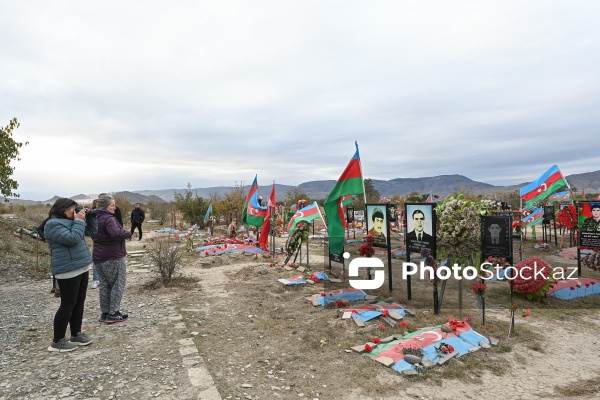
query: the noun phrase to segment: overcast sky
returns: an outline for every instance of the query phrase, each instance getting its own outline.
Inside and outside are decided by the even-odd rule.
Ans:
[[[0,3],[0,124],[5,127],[13,116],[21,123],[13,138],[30,143],[21,149],[21,161],[13,162],[21,199],[44,200],[51,197],[128,190],[204,187],[249,184],[257,173],[260,187],[276,183],[293,185],[312,180],[337,179],[353,155],[358,140],[364,177],[376,179],[411,178],[459,173],[475,180],[501,186],[534,180],[556,162],[565,175],[600,170],[600,152],[597,144],[600,122],[600,1],[314,1],[153,1],[16,1]]]

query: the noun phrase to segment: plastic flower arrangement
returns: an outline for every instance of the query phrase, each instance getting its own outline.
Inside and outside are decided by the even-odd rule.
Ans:
[[[543,297],[550,288],[554,280],[552,276],[552,269],[545,261],[538,257],[534,256],[526,259],[517,264],[515,268],[517,272],[514,281],[514,288],[517,292],[525,295],[529,300],[536,298]]]
[[[462,194],[455,197],[451,197],[448,201],[437,205],[436,209],[437,215],[437,244],[442,251],[450,257],[453,261],[457,261],[461,265],[467,263],[468,257],[478,252],[481,246],[480,229],[480,221],[479,216],[487,214],[487,209],[476,202],[464,200]]]
[[[583,257],[582,257],[581,261],[583,265],[592,270],[596,271],[600,270],[600,253],[595,253],[591,254],[588,254]]]
[[[558,219],[560,224],[568,229],[572,229],[577,228],[577,211],[575,206],[570,205],[564,207],[558,214]]]
[[[448,326],[454,331],[457,330],[457,329],[465,326],[465,322],[460,320],[456,320],[455,318],[449,318],[448,322]]]
[[[435,346],[435,350],[438,352],[445,354],[449,354],[453,352],[454,352],[454,347],[451,345],[444,342],[442,342],[437,346]]]
[[[485,296],[485,292],[487,288],[487,286],[483,283],[479,282],[477,283],[476,283],[471,286],[471,290],[477,295],[483,297]]]

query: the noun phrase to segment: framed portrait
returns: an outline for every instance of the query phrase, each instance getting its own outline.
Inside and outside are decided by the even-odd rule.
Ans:
[[[482,216],[481,219],[482,256],[484,260],[489,257],[503,257],[512,262],[513,255],[512,242],[512,216]]]
[[[348,206],[346,208],[347,223],[350,224],[354,221],[354,207]]]
[[[583,248],[600,248],[600,201],[594,202],[583,201],[577,203],[578,218],[580,229],[579,245]]]
[[[554,203],[550,203],[552,204],[544,205],[543,208],[543,223],[546,224],[550,224],[550,222],[555,220],[555,212]]]
[[[389,205],[388,203],[388,218],[389,222],[396,222],[397,220],[397,204],[390,203]]]
[[[406,227],[406,241],[407,251],[420,253],[422,248],[429,248],[435,258],[436,256],[436,218],[434,208],[437,205],[434,203],[405,203]]]
[[[371,234],[374,239],[374,246],[379,247],[388,247],[387,228],[388,221],[387,214],[387,203],[379,203],[377,204],[366,204],[366,216],[367,234]]]

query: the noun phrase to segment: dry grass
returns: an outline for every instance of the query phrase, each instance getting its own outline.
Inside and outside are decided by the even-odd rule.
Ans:
[[[595,377],[585,380],[581,380],[567,385],[554,387],[554,392],[559,395],[565,397],[580,398],[586,396],[597,396],[600,392],[600,372]]]

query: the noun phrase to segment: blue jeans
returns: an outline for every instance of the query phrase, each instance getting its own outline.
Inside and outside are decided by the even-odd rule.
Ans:
[[[94,264],[93,269],[93,281],[99,281],[99,275],[95,266]]]

